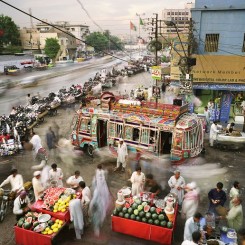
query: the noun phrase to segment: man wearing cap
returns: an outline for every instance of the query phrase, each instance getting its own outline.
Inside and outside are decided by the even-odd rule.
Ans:
[[[44,190],[44,187],[42,185],[40,177],[41,177],[41,171],[35,171],[33,175],[34,176],[32,180],[32,182],[35,198],[36,202],[39,199]]]
[[[17,221],[18,220],[26,214],[31,208],[30,199],[28,197],[26,192],[25,191],[21,191],[20,195],[15,199],[14,203],[13,212],[16,216]]]
[[[0,188],[6,185],[6,184],[10,184],[11,186],[11,191],[14,192],[18,192],[24,189],[23,184],[23,179],[22,175],[18,174],[17,168],[16,170],[15,168],[11,170],[11,175],[7,177],[7,179],[2,182],[0,186]]]
[[[185,181],[183,177],[181,176],[180,175],[180,171],[175,169],[174,174],[169,180],[168,183],[170,188],[171,188],[170,192],[176,194],[178,198],[178,203],[180,207],[182,204],[183,199],[184,195]]]
[[[128,154],[127,150],[127,146],[124,142],[122,138],[120,138],[119,141],[117,153],[118,153],[117,161],[117,165],[115,169],[113,170],[116,171],[119,169],[121,163],[122,165],[122,172],[124,172],[126,167],[126,162]]]

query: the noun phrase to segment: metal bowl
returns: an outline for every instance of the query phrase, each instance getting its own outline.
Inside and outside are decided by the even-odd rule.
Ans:
[[[47,214],[43,214],[39,216],[38,219],[39,222],[42,223],[49,221],[51,219],[51,215]]]

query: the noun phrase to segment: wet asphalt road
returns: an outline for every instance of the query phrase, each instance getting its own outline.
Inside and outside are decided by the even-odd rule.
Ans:
[[[234,180],[238,180],[245,187],[244,174],[245,154],[244,149],[240,151],[222,151],[208,147],[206,140],[206,153],[202,157],[189,160],[179,166],[174,166],[167,160],[159,162],[155,160],[142,162],[142,168],[145,173],[150,171],[156,176],[159,183],[161,183],[167,193],[168,189],[166,182],[176,167],[180,169],[187,183],[194,180],[201,189],[201,201],[198,210],[204,214],[208,208],[207,195],[209,189],[214,188],[217,182],[220,181],[224,183],[224,188],[229,190]],[[96,166],[100,161],[109,172],[108,184],[113,197],[116,199],[117,190],[128,184],[127,180],[130,176],[129,170],[124,174],[118,173],[116,174],[112,171],[115,165],[115,159],[110,155],[106,149],[100,151],[98,156],[92,159],[85,155],[74,155],[72,147],[66,146],[59,149],[56,157],[52,157],[49,161],[49,165],[55,160],[63,170],[66,179],[76,170],[80,170],[82,176],[88,185],[91,185],[92,180]],[[154,244],[154,243],[112,232],[110,224],[110,216],[108,216],[102,229],[102,236],[99,240],[94,237],[91,227],[85,231],[81,244],[121,244],[125,245]],[[16,166],[23,175],[25,180],[29,180],[33,177],[30,168],[33,164],[32,154],[29,151],[11,158],[0,159],[3,160],[10,160],[10,162],[0,163],[0,182],[4,179],[12,166]],[[46,118],[44,123],[34,130],[42,137],[44,146],[45,133],[49,125],[52,125],[52,121],[55,120],[60,124],[60,135],[65,138],[69,139],[71,121],[74,114],[74,109],[60,109],[57,117],[53,118]],[[40,92],[48,91],[51,88],[59,88],[60,80],[62,87],[65,82],[72,84],[81,81],[85,81],[84,78],[89,78],[97,69],[93,68],[85,71],[77,71],[64,76],[45,80],[43,84],[39,84]],[[14,244],[13,239],[13,225],[16,219],[10,212],[0,227],[0,244]],[[130,90],[132,87],[136,87],[142,84],[146,85],[152,82],[148,74],[144,73],[128,79],[126,77],[116,89],[118,91]],[[74,244],[78,244],[78,242],[73,242],[74,231],[67,228],[59,238],[57,244],[65,245]],[[177,225],[174,237],[173,245],[180,245],[182,241],[184,222],[178,215]],[[23,99],[27,91],[26,91],[19,97]],[[6,102],[6,105],[11,102]]]

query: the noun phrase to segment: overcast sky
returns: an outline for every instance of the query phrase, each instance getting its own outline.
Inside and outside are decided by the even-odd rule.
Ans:
[[[129,33],[129,25],[130,19],[137,27],[139,22],[135,13],[144,14],[146,15],[141,18],[152,17],[154,13],[158,13],[161,17],[163,8],[184,8],[185,4],[191,1],[183,0],[6,0],[4,1],[24,11],[28,12],[30,7],[31,8],[33,16],[53,22],[58,21],[68,21],[73,24],[86,24],[90,26],[90,30],[95,31],[100,30],[89,19],[85,12],[77,1],[80,1],[86,9],[92,18],[103,30],[108,29],[114,34],[124,34]],[[0,1],[0,13],[11,17],[18,26],[22,27],[30,27],[30,18],[22,13],[14,9]],[[36,23],[35,19],[33,23]]]

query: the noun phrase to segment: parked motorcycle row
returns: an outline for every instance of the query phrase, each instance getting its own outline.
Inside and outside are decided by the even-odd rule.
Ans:
[[[146,70],[146,65],[142,63],[138,63],[125,67],[121,70],[117,70],[114,66],[111,71],[103,70],[99,72],[92,78],[88,81],[84,83],[84,86],[78,85],[73,85],[68,88],[61,88],[57,93],[50,92],[48,96],[42,98],[38,95],[29,98],[27,106],[20,105],[17,107],[13,108],[9,116],[4,115],[0,117],[0,156],[8,156],[16,153],[23,149],[22,147],[23,143],[27,141],[29,136],[29,132],[36,126],[43,122],[46,115],[51,116],[55,116],[59,107],[69,107],[73,105],[77,102],[82,102],[82,106],[91,100],[97,98],[97,96],[101,94],[102,90],[116,86],[120,81],[123,76],[131,76],[137,74]]]

